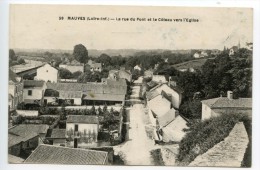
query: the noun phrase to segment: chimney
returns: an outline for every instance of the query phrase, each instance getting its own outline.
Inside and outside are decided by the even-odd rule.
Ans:
[[[227,91],[227,98],[231,100],[233,99],[233,92],[231,91]]]

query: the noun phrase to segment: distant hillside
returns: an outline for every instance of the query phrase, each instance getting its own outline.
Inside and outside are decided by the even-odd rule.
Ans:
[[[102,54],[104,53],[110,56],[116,56],[120,55],[124,57],[132,56],[135,55],[139,55],[143,53],[177,53],[184,54],[191,53],[191,50],[177,50],[159,49],[143,49],[145,50],[139,49],[110,49],[102,50],[92,49],[88,49],[88,52],[89,56],[94,57],[98,57]],[[53,49],[20,49],[16,48],[14,50],[17,55],[24,55],[38,56],[38,57],[42,55],[46,52],[55,53],[55,54],[62,53],[67,53],[72,54],[73,52],[73,50],[69,50]]]
[[[192,60],[185,62],[173,65],[174,68],[178,70],[181,69],[190,69],[188,68],[200,69],[204,63],[208,60],[208,58],[204,58],[202,59],[198,59]]]

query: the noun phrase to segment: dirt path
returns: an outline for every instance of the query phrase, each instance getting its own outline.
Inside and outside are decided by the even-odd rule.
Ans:
[[[129,141],[123,146],[122,151],[125,155],[125,164],[130,165],[153,165],[153,163],[151,157],[150,152],[154,145],[154,141],[148,138],[145,131],[144,123],[142,122],[143,106],[144,105],[139,104],[135,104],[131,110],[130,111],[130,122],[129,137]]]
[[[134,104],[133,107],[128,108],[129,113],[130,117],[129,128],[129,140],[121,145],[117,146],[114,147],[115,153],[115,154],[119,154],[123,159],[126,165],[154,165],[153,161],[151,157],[150,151],[154,149],[154,141],[147,136],[145,129],[145,124],[143,121],[143,117],[145,110],[143,104]],[[133,97],[139,97],[140,86],[134,86],[133,89]]]

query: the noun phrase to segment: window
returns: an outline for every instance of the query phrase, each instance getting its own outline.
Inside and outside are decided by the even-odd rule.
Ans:
[[[75,124],[75,129],[76,133],[78,130],[78,126],[79,125]]]
[[[32,90],[28,90],[28,96],[32,96]]]

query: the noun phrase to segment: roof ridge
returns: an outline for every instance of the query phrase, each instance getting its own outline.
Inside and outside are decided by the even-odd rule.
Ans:
[[[217,98],[212,98],[217,100],[211,105],[211,108],[215,106],[213,105],[215,105],[217,101],[220,101],[218,100],[224,97],[219,97]]]
[[[66,147],[62,146],[54,145],[44,144],[40,144],[37,148],[40,146],[54,147],[58,148],[62,148],[74,150],[75,148],[75,150],[90,151],[102,153],[108,154],[108,152],[104,151],[95,150],[91,149],[77,148]]]

